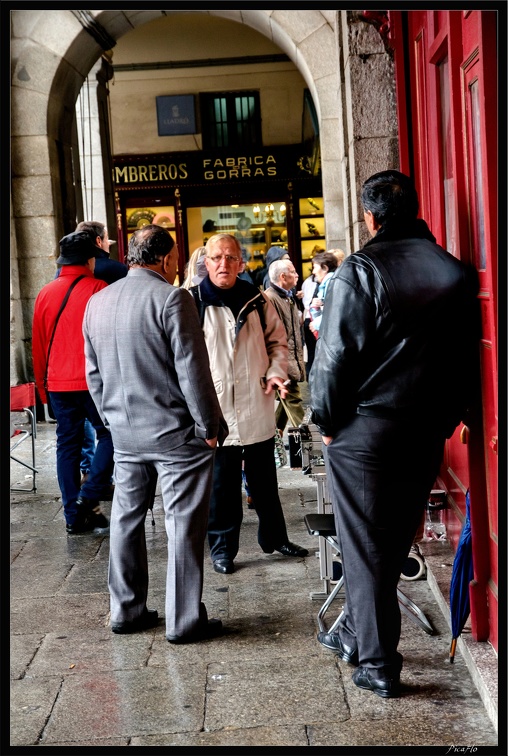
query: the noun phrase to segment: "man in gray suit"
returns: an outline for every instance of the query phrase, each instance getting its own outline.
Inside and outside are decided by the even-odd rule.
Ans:
[[[208,356],[198,316],[189,293],[172,285],[176,275],[177,247],[168,231],[160,226],[148,225],[134,232],[129,242],[127,259],[129,273],[102,291],[106,295],[89,300],[83,323],[88,387],[101,417],[112,435],[115,453],[115,492],[111,511],[109,577],[112,632],[130,633],[156,626],[158,619],[157,611],[147,609],[148,569],[144,522],[159,476],[168,542],[168,557],[166,587],[166,638],[173,643],[189,642],[218,635],[222,630],[221,620],[209,620],[202,599],[204,550],[215,447],[225,439],[227,431],[210,373]]]

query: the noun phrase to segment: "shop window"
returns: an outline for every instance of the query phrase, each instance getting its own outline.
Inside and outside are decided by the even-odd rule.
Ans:
[[[320,252],[326,251],[325,234],[324,206],[322,197],[310,197],[299,199],[299,215],[302,264],[302,281],[312,273],[312,260],[314,256]]]
[[[235,236],[240,243],[247,269],[251,272],[263,266],[267,250],[272,246],[279,246],[288,251],[288,239],[286,221],[286,202],[281,198],[263,203],[260,198],[259,203],[222,206],[211,206],[196,208],[187,208],[187,225],[190,251],[205,244],[213,233],[226,233]]]
[[[147,206],[141,203],[133,207],[126,207],[127,235],[127,241],[134,231],[146,225],[151,224],[159,225],[167,229],[175,238],[175,210],[174,206]]]
[[[259,99],[259,93],[252,91],[239,92],[207,93],[200,95],[203,149],[250,147],[261,146],[261,123]]]
[[[156,200],[153,205],[149,204],[150,200],[145,201],[133,199],[128,201],[125,210],[127,234],[126,236],[127,244],[135,230],[150,224],[158,225],[167,229],[170,233],[174,241],[177,241],[175,222],[175,205],[164,205],[159,201]],[[175,287],[179,285],[180,277],[180,271],[178,271],[174,283]]]

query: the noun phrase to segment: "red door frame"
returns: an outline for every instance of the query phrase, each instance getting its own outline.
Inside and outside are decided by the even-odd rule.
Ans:
[[[497,276],[497,208],[495,200],[497,181],[492,181],[491,166],[497,166],[497,136],[495,127],[497,100],[496,13],[480,11],[392,11],[390,15],[390,42],[395,52],[395,63],[401,170],[414,176],[419,193],[421,214],[429,223],[440,244],[446,246],[445,217],[443,199],[442,144],[438,118],[440,100],[437,64],[448,56],[448,85],[450,96],[451,149],[454,198],[453,208],[455,229],[454,252],[467,263],[472,256],[470,225],[473,214],[474,173],[470,164],[471,150],[466,126],[467,82],[466,71],[472,55],[476,54],[480,60],[482,158],[484,177],[485,232],[487,241],[488,263],[484,272],[479,271],[484,335],[482,348],[491,350],[491,361],[483,360],[482,390],[483,412],[479,402],[478,419],[461,435],[469,447],[459,448],[459,432],[449,441],[444,462],[442,480],[456,506],[455,515],[449,524],[452,544],[456,546],[464,514],[463,494],[467,484],[471,491],[471,515],[475,569],[475,578],[471,587],[471,617],[473,634],[476,640],[490,640],[497,649],[497,506],[493,492],[492,457],[497,440],[497,362],[495,358],[497,339],[496,288]],[[455,370],[459,381],[461,365],[450,365]],[[463,478],[461,486],[457,486],[458,477]]]

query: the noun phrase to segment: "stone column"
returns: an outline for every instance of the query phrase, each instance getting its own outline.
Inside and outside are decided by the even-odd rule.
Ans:
[[[114,198],[112,180],[112,168],[107,81],[113,77],[113,69],[110,61],[105,53],[91,70],[82,87],[76,103],[77,144],[79,152],[79,172],[81,192],[78,214],[84,220],[96,220],[106,224],[112,238],[116,238],[115,225]],[[113,247],[111,256],[115,257],[115,251]]]
[[[348,190],[344,191],[346,235],[351,245],[351,251],[359,250],[370,237],[363,220],[363,213],[360,201],[361,184],[371,175],[382,170],[399,169],[398,139],[394,67],[393,58],[376,29],[362,18],[361,11],[340,11],[339,38],[342,57],[343,79],[342,101],[345,150],[343,165],[343,179]]]

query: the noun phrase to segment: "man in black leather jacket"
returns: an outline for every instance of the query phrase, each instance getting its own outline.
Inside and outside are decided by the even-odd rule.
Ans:
[[[309,379],[313,420],[323,436],[326,466],[343,564],[346,598],[343,617],[334,633],[318,633],[319,642],[356,667],[352,682],[385,698],[398,696],[402,656],[397,650],[400,637],[400,613],[397,596],[397,584],[441,463],[445,442],[465,416],[472,390],[468,376],[475,373],[479,334],[477,303],[477,272],[438,246],[425,221],[417,219],[418,197],[412,181],[401,172],[390,170],[372,175],[361,188],[364,217],[372,239],[340,266],[330,283],[315,358]]]

